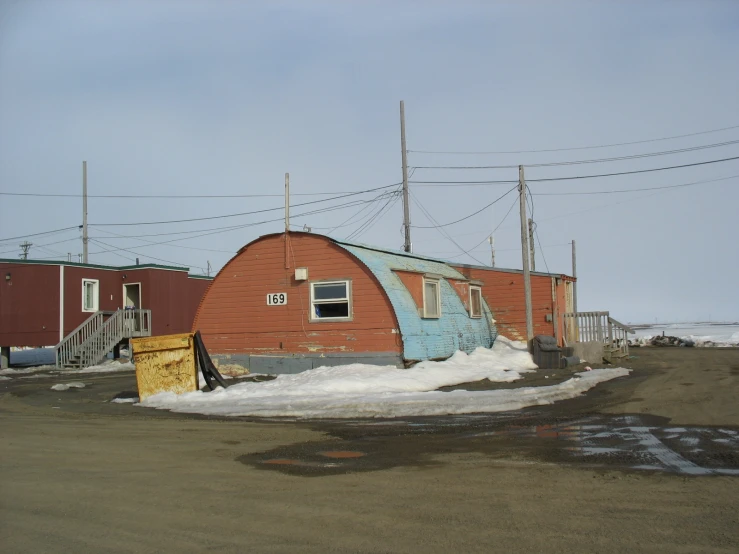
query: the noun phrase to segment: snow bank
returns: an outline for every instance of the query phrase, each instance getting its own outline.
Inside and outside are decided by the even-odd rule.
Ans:
[[[574,397],[603,381],[628,374],[626,369],[601,369],[581,374],[559,385],[492,391],[467,391],[439,392],[437,388],[486,379],[497,382],[511,382],[521,378],[521,373],[531,371],[536,368],[524,344],[502,338],[496,341],[492,349],[479,348],[468,355],[460,351],[444,362],[423,362],[410,369],[356,364],[319,368],[292,375],[280,375],[272,381],[242,383],[207,393],[200,391],[185,394],[163,393],[149,397],[138,405],[175,411],[210,415],[318,418],[397,417],[507,411]]]
[[[129,371],[135,371],[135,365],[129,362],[121,362],[117,360],[111,360],[99,365],[91,366],[81,369],[69,369],[61,370],[60,373],[75,374],[104,373],[108,372]]]
[[[529,406],[550,404],[557,401],[575,397],[604,381],[627,375],[630,370],[622,368],[606,368],[578,374],[573,378],[554,386],[486,391],[455,391],[447,393],[435,391],[408,393],[376,393],[335,395],[331,394],[295,395],[286,397],[249,394],[248,386],[240,385],[207,393],[200,391],[179,395],[164,393],[147,398],[139,405],[180,412],[227,416],[243,416],[321,418],[396,417],[498,412],[521,409]]]
[[[21,375],[35,373],[41,371],[47,371],[57,369],[53,366],[46,365],[44,366],[40,366],[25,368],[8,368],[0,370],[0,375],[20,376]]]
[[[657,325],[637,330],[637,336],[629,341],[631,345],[649,346],[660,341],[661,333],[654,334],[654,331],[664,330],[665,337],[673,337],[677,340],[669,341],[678,346],[713,347],[739,347],[739,326],[735,325],[715,324],[695,324],[689,325],[675,324],[669,325]]]
[[[56,384],[51,387],[51,390],[59,391],[63,391],[67,390],[71,388],[84,388],[85,384],[81,382],[72,382],[65,384]]]

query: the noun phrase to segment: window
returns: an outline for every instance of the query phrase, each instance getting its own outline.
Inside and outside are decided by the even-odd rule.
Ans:
[[[83,279],[82,282],[82,312],[96,312],[99,308],[99,280]]]
[[[470,317],[474,318],[478,318],[482,317],[482,300],[481,287],[477,286],[470,286]]]
[[[328,320],[346,320],[351,318],[351,283],[348,279],[343,281],[317,282],[311,283],[311,321]]]
[[[440,296],[440,280],[424,278],[423,299],[423,318],[440,318],[440,305],[441,301]]]

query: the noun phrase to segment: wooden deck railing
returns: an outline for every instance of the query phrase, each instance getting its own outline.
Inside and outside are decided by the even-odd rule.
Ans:
[[[55,347],[56,361],[57,367],[77,366],[81,368],[101,362],[110,351],[123,339],[144,336],[151,336],[151,310],[130,310],[126,309],[113,312],[96,312]]]
[[[611,317],[608,311],[599,312],[579,312],[563,314],[565,340],[569,343],[582,342],[599,342],[609,349],[609,354],[613,353],[615,357],[629,356],[628,343],[628,334],[636,333],[633,329]]]

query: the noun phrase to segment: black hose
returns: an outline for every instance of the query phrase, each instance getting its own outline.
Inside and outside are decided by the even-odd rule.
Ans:
[[[217,387],[212,383],[215,381],[219,385],[224,388],[228,386],[214,365],[203,343],[200,331],[197,331],[194,336],[196,351],[201,372],[205,380],[208,387],[211,391]]]

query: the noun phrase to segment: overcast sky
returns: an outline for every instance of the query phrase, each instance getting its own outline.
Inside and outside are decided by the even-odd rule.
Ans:
[[[538,232],[536,270],[571,274],[571,239],[577,242],[580,310],[606,310],[622,321],[738,320],[739,159],[669,170],[590,179],[542,181],[538,179],[636,171],[738,157],[739,144],[609,162],[537,167],[533,164],[634,156],[739,141],[739,2],[328,2],[260,2],[4,0],[0,4],[0,193],[81,194],[81,160],[88,161],[89,195],[121,195],[122,198],[89,198],[90,262],[117,265],[140,261],[186,265],[195,273],[220,269],[238,248],[261,235],[283,230],[282,221],[247,227],[251,223],[282,218],[284,172],[291,172],[292,204],[324,200],[350,192],[388,187],[364,194],[293,208],[294,230],[308,224],[315,231],[392,249],[402,248],[402,202],[395,195],[376,198],[402,180],[398,101],[405,100],[414,251],[466,263],[490,263],[489,235],[495,227],[496,266],[521,269],[520,230],[514,192],[482,212],[440,230],[433,226],[461,220],[507,192],[514,184],[430,186],[416,181],[516,181],[518,164],[525,164]],[[81,197],[0,196],[0,240],[0,257],[17,258],[21,236],[81,225]],[[79,230],[29,237],[32,258],[65,258],[82,252]],[[566,192],[598,192],[671,186],[726,177],[730,179],[677,188],[609,194],[551,195]],[[176,199],[180,195],[251,195],[275,197]],[[113,226],[99,224],[209,219],[173,224]],[[504,154],[427,154],[418,151],[507,152],[558,150]],[[679,138],[603,148],[568,149],[691,135]],[[492,166],[502,169],[425,169],[421,166]],[[272,209],[277,211],[215,219],[222,215]],[[350,203],[335,210],[304,216],[300,213]],[[145,198],[141,195],[171,195],[172,199]]]

